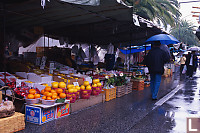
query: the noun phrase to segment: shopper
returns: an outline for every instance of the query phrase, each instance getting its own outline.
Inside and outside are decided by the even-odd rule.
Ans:
[[[188,53],[188,55],[186,58],[187,74],[187,77],[188,75],[191,80],[195,69],[195,64],[197,61],[197,56],[195,55],[195,51],[192,51],[192,53]]]
[[[164,50],[160,49],[161,44],[160,41],[155,41],[152,45],[152,49],[150,50],[148,54],[145,58],[145,63],[147,66],[148,67],[151,79],[150,83],[152,98],[152,100],[157,100],[157,96],[161,80],[161,77],[164,72],[164,64],[170,61],[170,59],[166,52]]]
[[[180,60],[180,74],[181,76],[184,66],[185,66],[186,58],[185,54],[184,53]]]

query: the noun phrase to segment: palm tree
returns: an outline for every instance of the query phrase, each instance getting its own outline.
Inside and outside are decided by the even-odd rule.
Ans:
[[[194,33],[193,31],[195,30],[193,29],[197,26],[195,26],[191,23],[185,20],[181,20],[179,24],[179,26],[175,27],[172,28],[170,32],[170,33],[180,41],[186,44],[191,45],[197,45],[199,44],[198,39]]]
[[[176,25],[175,24],[175,19],[180,17],[181,15],[181,14],[178,9],[179,5],[177,0],[121,0],[128,6],[132,6],[133,8],[133,13],[138,15],[142,17],[153,21],[156,20],[160,25],[161,21],[164,25],[166,29],[167,25],[168,24],[170,24],[172,26]]]

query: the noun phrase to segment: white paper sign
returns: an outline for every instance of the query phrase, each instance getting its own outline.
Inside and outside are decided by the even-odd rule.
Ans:
[[[79,86],[79,83],[77,82],[73,82],[74,86]]]

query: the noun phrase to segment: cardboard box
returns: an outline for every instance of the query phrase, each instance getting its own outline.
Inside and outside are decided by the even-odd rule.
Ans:
[[[73,82],[77,82],[80,84],[78,85],[83,85],[84,81],[84,79],[82,78],[77,79],[73,78],[73,79],[66,76],[53,76],[53,80],[57,82],[66,82],[70,80],[71,81],[67,83],[69,84],[73,84]]]
[[[2,103],[2,91],[0,91],[0,103]]]
[[[54,120],[55,116],[55,107],[45,108],[38,107],[29,105],[26,105],[25,111],[26,121],[31,123],[38,124],[40,125],[50,121]]]
[[[56,115],[55,113],[55,119],[62,118],[60,117],[68,116],[70,111],[70,101],[67,102],[67,103],[60,105],[56,106],[56,112],[55,110]]]
[[[33,82],[39,83],[43,83],[47,82],[52,81],[52,76],[47,75],[43,74],[42,75],[38,75],[34,73],[32,74],[28,74],[28,80],[32,81]]]

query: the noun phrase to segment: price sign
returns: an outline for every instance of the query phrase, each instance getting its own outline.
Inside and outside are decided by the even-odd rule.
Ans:
[[[74,86],[79,86],[79,83],[77,82],[73,82]]]

